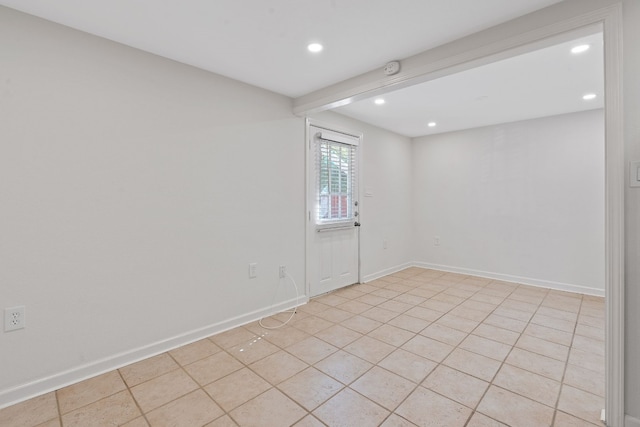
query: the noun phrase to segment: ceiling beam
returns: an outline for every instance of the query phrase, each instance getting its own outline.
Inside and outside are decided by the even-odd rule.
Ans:
[[[493,27],[401,60],[401,71],[393,76],[385,76],[382,70],[384,63],[377,69],[357,76],[297,98],[293,102],[293,113],[301,116],[334,108],[462,71],[573,39],[602,30],[593,24],[595,16],[601,16],[601,11],[620,0],[567,0]],[[567,34],[567,21],[571,21],[575,30]],[[389,58],[390,61],[398,58]]]

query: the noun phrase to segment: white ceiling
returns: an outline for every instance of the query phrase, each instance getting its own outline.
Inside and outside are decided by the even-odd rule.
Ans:
[[[558,0],[258,0],[0,0],[0,4],[115,41],[292,97],[297,97],[383,66],[390,60],[402,59],[561,1]],[[322,42],[326,49],[320,54],[310,54],[305,47],[312,41]]]
[[[127,45],[295,98],[384,66],[390,60],[402,59],[556,3],[562,0],[204,0],[0,0],[0,4]],[[567,52],[575,42],[561,44],[386,94],[386,104],[377,107],[369,99],[338,108],[338,112],[410,137],[602,107],[603,96],[603,63],[601,35],[594,35],[585,40],[593,46],[590,51],[577,57]],[[305,49],[309,42],[321,42],[325,48],[320,54],[311,54]],[[587,104],[580,97],[586,92],[594,92],[601,96]],[[434,129],[426,126],[430,120],[439,124]]]
[[[372,98],[334,109],[339,113],[364,121],[409,137],[413,137],[580,111],[604,107],[604,65],[602,33],[598,33],[486,65],[400,90],[381,96],[386,103],[377,106]],[[571,54],[571,48],[582,44],[591,45],[589,50],[579,54]],[[596,99],[588,101],[581,99],[587,93],[597,94]],[[438,126],[428,127],[428,122],[436,122]]]

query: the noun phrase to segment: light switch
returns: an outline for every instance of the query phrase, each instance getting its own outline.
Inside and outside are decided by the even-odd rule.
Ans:
[[[640,162],[630,162],[630,166],[629,175],[630,183],[628,184],[632,187],[640,187]]]

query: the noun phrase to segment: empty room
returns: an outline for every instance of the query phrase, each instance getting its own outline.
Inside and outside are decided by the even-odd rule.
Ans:
[[[639,4],[633,0],[275,1],[108,2],[0,0],[0,307],[4,315],[0,340],[0,426],[583,426],[640,427],[639,311],[640,249],[640,87]]]

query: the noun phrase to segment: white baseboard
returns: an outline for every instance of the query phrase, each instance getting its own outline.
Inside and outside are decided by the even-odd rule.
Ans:
[[[605,293],[604,289],[593,288],[563,283],[530,278],[490,272],[457,267],[420,262],[413,262],[412,265],[418,267],[456,273],[476,276],[498,280],[518,283],[533,286],[591,295],[604,297]]]
[[[414,263],[405,263],[400,265],[392,267],[367,275],[362,278],[364,284],[366,283],[388,275],[392,274],[410,267],[414,266]]]
[[[291,309],[299,305],[306,304],[310,299],[306,296],[302,296],[297,299],[293,299],[220,322],[125,352],[117,354],[98,360],[24,384],[5,390],[0,391],[0,409],[61,388],[96,376],[188,344],[242,325],[250,323],[272,314]]]
[[[624,427],[640,427],[640,419],[634,417],[628,416],[630,415],[625,415],[625,423]]]

